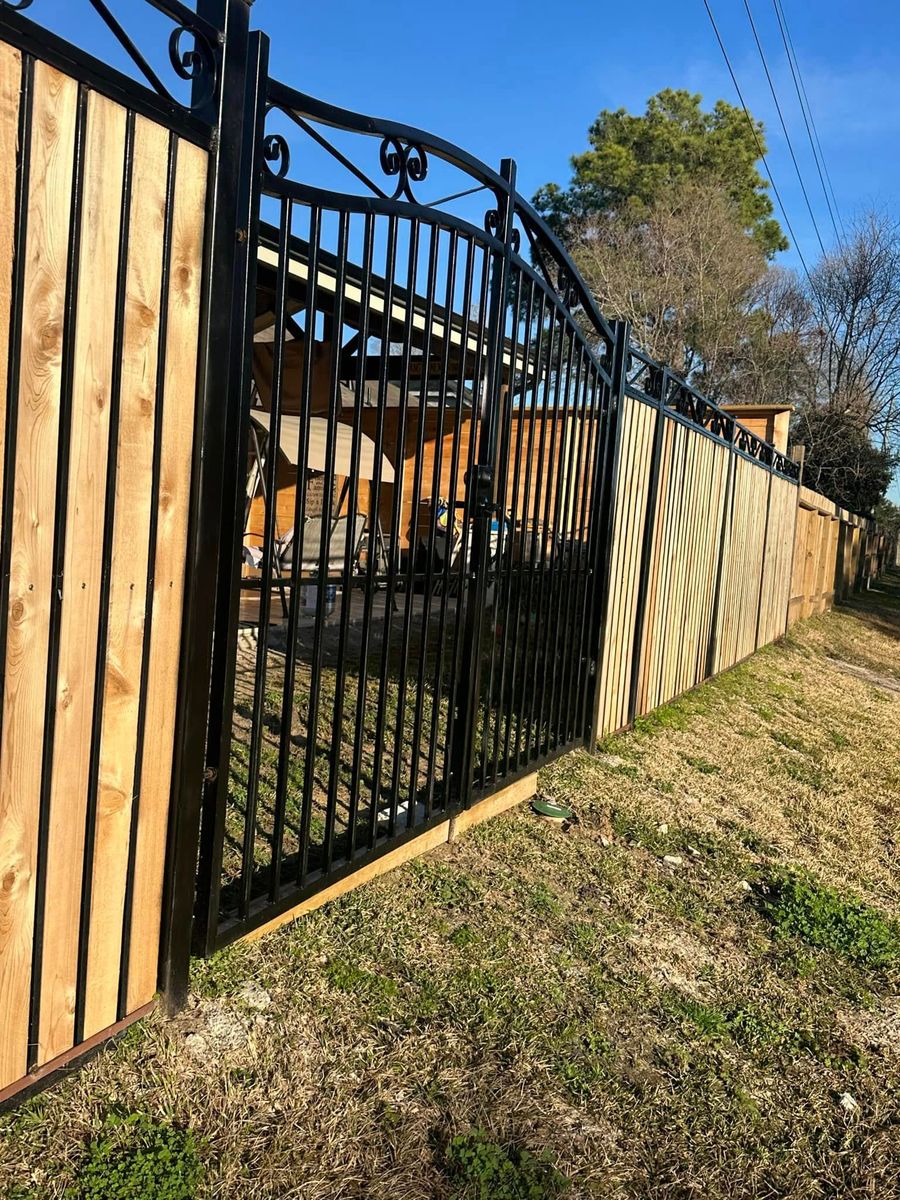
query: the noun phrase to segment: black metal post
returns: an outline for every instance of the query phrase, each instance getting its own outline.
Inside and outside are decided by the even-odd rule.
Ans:
[[[589,560],[594,571],[592,590],[594,594],[594,612],[587,649],[593,664],[589,677],[594,685],[585,689],[585,710],[581,720],[587,720],[587,709],[590,704],[590,727],[587,733],[588,748],[592,753],[596,749],[598,718],[596,699],[605,651],[609,605],[612,585],[611,572],[618,491],[617,484],[621,443],[621,415],[625,392],[629,356],[630,326],[627,321],[617,321],[614,326],[614,336],[603,452],[597,455],[597,467],[600,477],[594,486],[594,495],[597,506],[591,516],[592,534]],[[599,604],[595,597],[599,590]]]
[[[628,723],[632,724],[636,716],[640,684],[640,678],[646,628],[646,618],[658,502],[659,482],[665,421],[665,403],[668,385],[669,373],[667,367],[662,367],[656,376],[655,398],[657,407],[653,448],[648,481],[648,491],[640,563],[631,669],[628,715]]]
[[[207,197],[200,369],[194,455],[179,690],[160,955],[160,983],[169,1012],[178,1010],[186,1002],[204,783],[211,787],[206,806],[217,803],[216,768],[206,767],[207,719],[211,716],[209,752],[218,761],[216,718],[227,682],[218,635],[213,662],[213,639],[231,583],[232,563],[220,560],[224,529],[233,518],[223,501],[235,495],[242,409],[249,364],[248,312],[254,280],[253,226],[258,205],[256,158],[268,44],[263,34],[249,35],[249,0],[199,0],[198,13],[222,31],[224,51],[219,88],[206,115],[217,131],[211,158]],[[209,894],[215,881],[208,856],[200,855],[200,888]]]

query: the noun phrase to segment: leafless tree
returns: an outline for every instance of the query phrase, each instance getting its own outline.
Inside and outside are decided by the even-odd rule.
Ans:
[[[900,223],[883,213],[870,211],[854,221],[849,237],[814,268],[807,296],[817,322],[815,369],[816,402],[852,415],[883,450],[900,441]]]
[[[630,320],[635,341],[652,356],[694,380],[710,397],[752,402],[773,398],[770,390],[800,386],[794,378],[806,353],[801,342],[808,328],[808,304],[789,273],[770,268],[763,253],[746,232],[721,184],[702,185],[690,182],[671,189],[642,216],[599,213],[581,222],[572,232],[572,254],[605,313]]]

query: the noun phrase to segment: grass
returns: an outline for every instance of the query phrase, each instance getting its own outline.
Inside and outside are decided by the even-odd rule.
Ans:
[[[615,1200],[900,1198],[900,870],[900,693],[877,682],[900,677],[900,612],[879,596],[877,614],[860,607],[811,620],[774,647],[602,747],[601,755],[570,754],[541,773],[543,790],[574,809],[577,818],[560,829],[519,808],[253,944],[236,945],[193,968],[191,1005],[172,1022],[156,1014],[59,1086],[0,1118],[0,1195],[48,1200],[83,1193],[116,1196],[111,1179],[134,1171],[161,1194],[318,1200],[469,1200],[529,1197]]]

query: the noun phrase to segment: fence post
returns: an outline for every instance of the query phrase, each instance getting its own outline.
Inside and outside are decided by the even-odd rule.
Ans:
[[[490,519],[498,503],[495,464],[497,453],[497,431],[503,368],[502,360],[513,235],[516,177],[516,163],[511,159],[502,159],[500,173],[507,186],[497,193],[496,236],[503,242],[503,254],[495,254],[491,275],[487,332],[487,361],[477,457],[472,478],[466,477],[466,519],[473,520],[473,536],[467,573],[465,622],[454,703],[456,710],[453,731],[451,782],[454,803],[467,805],[471,796],[474,768],[474,736],[481,683],[481,647],[484,610],[487,600],[486,573],[490,552]]]
[[[766,509],[764,527],[758,596],[754,648],[758,649],[760,645],[759,640],[766,570],[772,489],[774,474],[774,469],[769,465],[768,470]]]
[[[648,482],[648,492],[640,561],[631,669],[628,714],[628,724],[632,724],[637,714],[638,694],[646,628],[646,616],[658,504],[659,482],[665,421],[665,405],[668,388],[669,370],[664,366],[656,373],[657,410],[652,453]]]
[[[713,597],[713,606],[706,660],[704,678],[709,678],[714,674],[719,638],[718,632],[721,607],[722,584],[725,564],[725,551],[728,532],[733,520],[735,468],[736,452],[734,448],[735,420],[729,417],[730,431],[727,446],[729,457],[727,472],[725,493],[722,508],[722,520]]]
[[[602,453],[598,465],[600,474],[599,487],[594,486],[598,502],[595,510],[593,535],[597,538],[589,561],[594,565],[602,558],[600,568],[596,570],[594,586],[600,589],[600,601],[596,608],[588,652],[594,663],[591,675],[594,687],[586,690],[591,715],[587,738],[588,749],[592,754],[596,749],[601,718],[600,699],[602,692],[600,683],[605,653],[610,596],[612,587],[611,573],[618,492],[617,485],[621,443],[621,417],[629,362],[630,324],[626,321],[616,321],[613,326],[614,338],[611,361],[609,397]]]
[[[228,456],[241,408],[246,377],[248,280],[253,244],[248,234],[254,198],[254,162],[261,69],[265,61],[267,42],[263,35],[249,33],[249,0],[199,0],[198,13],[222,31],[222,72],[210,119],[216,131],[210,162],[207,193],[198,414],[195,426],[182,643],[160,950],[160,987],[170,1013],[183,1006],[187,997],[201,809],[204,788],[207,721],[210,704],[210,672],[219,577],[223,504],[230,478]]]

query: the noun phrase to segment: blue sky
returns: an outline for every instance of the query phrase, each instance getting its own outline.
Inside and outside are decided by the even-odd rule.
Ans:
[[[520,190],[527,196],[548,180],[567,181],[569,156],[585,147],[587,126],[603,107],[641,111],[648,96],[668,85],[701,92],[707,101],[736,98],[701,0],[646,0],[640,5],[609,5],[586,0],[524,1],[498,9],[476,0],[434,5],[415,0],[255,0],[252,22],[271,36],[271,73],[293,86],[349,108],[418,125],[454,141],[495,166],[504,155],[517,159]],[[900,183],[900,6],[893,0],[856,0],[850,8],[841,0],[783,0],[843,219],[872,204],[898,210]],[[750,31],[742,0],[712,0],[712,6],[750,109],[766,123],[771,167],[807,262],[816,258],[817,244]],[[751,0],[823,238],[830,225],[770,0]],[[85,0],[35,0],[28,15],[122,66],[122,60]],[[165,30],[144,0],[120,0],[112,5],[147,55],[164,62]],[[793,248],[781,260],[799,266]]]

